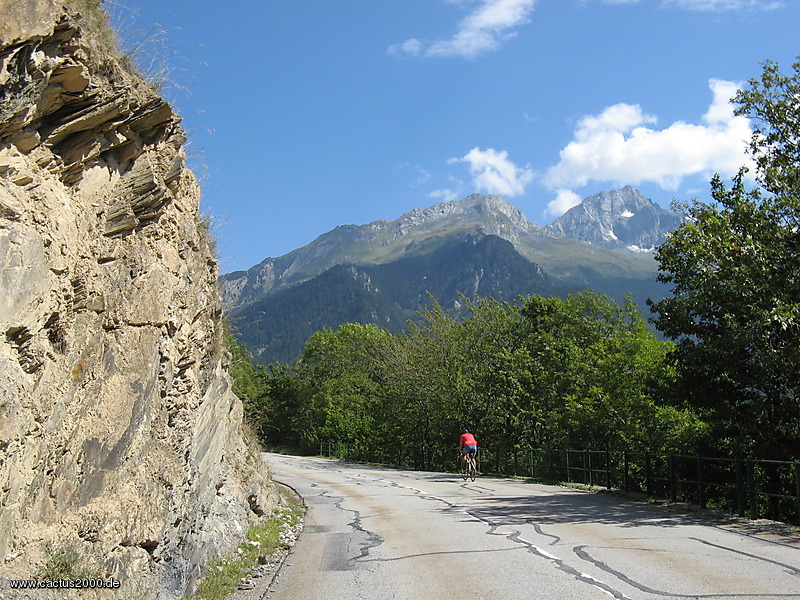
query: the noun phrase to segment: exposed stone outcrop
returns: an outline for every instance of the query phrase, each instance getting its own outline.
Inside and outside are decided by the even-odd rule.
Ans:
[[[231,391],[221,339],[221,313],[216,266],[207,232],[199,216],[199,188],[185,164],[184,137],[171,107],[100,44],[64,0],[0,0],[0,578],[32,578],[52,554],[61,549],[74,549],[94,573],[123,582],[118,592],[102,591],[102,597],[178,597],[190,589],[206,561],[233,546],[256,514],[274,509],[270,485],[257,458],[243,440],[241,403]]]
[[[561,235],[597,246],[640,254],[651,254],[655,247],[663,243],[667,235],[680,225],[682,218],[679,214],[663,208],[629,185],[621,189],[603,192],[588,197],[546,227]]]

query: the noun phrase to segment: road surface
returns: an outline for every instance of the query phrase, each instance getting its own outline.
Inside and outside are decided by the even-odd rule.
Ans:
[[[412,600],[441,599],[466,600],[609,600],[727,599],[771,599],[800,598],[800,543],[744,534],[666,508],[566,487],[533,484],[517,480],[482,477],[472,484],[453,474],[404,471],[317,458],[267,455],[275,479],[297,490],[309,506],[304,532],[266,596],[269,600],[383,599]]]

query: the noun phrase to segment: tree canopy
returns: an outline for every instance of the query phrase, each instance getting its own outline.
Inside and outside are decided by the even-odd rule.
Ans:
[[[745,168],[727,186],[718,175],[711,182],[712,203],[696,201],[678,205],[686,220],[655,253],[661,268],[660,280],[672,286],[672,295],[652,304],[657,327],[678,344],[674,356],[684,394],[713,427],[715,446],[728,452],[775,458],[800,457],[800,372],[797,367],[800,356],[800,245],[800,62],[793,64],[793,76],[782,75],[775,63],[767,62],[760,77],[735,96],[736,113],[753,118],[755,126],[749,150],[756,164],[756,186],[748,190]]]
[[[484,447],[509,449],[535,447],[588,447],[600,449],[677,450],[691,449],[702,432],[702,423],[689,412],[662,399],[673,376],[666,357],[672,345],[657,339],[632,301],[620,305],[600,294],[588,292],[562,299],[534,296],[511,303],[485,298],[464,299],[461,314],[451,314],[437,305],[425,313],[424,325],[410,325],[406,333],[394,335],[373,326],[346,324],[336,330],[324,329],[311,337],[299,359],[292,366],[273,366],[261,414],[268,422],[260,425],[268,443],[297,447],[323,440],[339,440],[362,448],[401,447],[428,450],[454,447],[462,426],[477,432]]]

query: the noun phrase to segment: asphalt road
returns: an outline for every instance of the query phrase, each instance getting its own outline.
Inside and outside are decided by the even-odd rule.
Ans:
[[[441,599],[467,600],[670,599],[763,599],[800,598],[800,543],[734,531],[688,514],[604,494],[483,476],[473,483],[464,482],[455,474],[412,472],[322,459],[268,454],[274,478],[298,491],[308,506],[305,529],[265,598],[272,600],[383,599],[414,600]]]

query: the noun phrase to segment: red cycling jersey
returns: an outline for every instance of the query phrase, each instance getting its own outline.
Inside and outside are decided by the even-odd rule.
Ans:
[[[461,434],[460,441],[461,445],[464,446],[477,445],[477,441],[473,434],[469,433]]]

